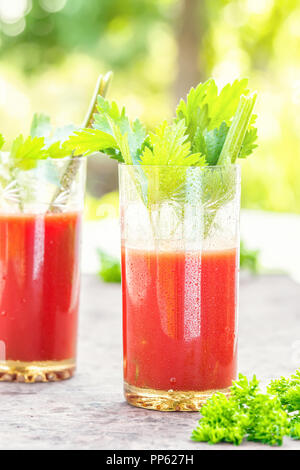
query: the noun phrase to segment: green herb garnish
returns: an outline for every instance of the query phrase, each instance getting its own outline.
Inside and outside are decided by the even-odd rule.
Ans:
[[[43,114],[34,114],[31,126],[30,135],[25,139],[22,134],[15,138],[12,144],[8,159],[8,164],[11,169],[16,169],[29,170],[35,168],[39,160],[44,160],[48,158],[63,158],[70,155],[69,147],[66,143],[71,135],[75,130],[75,126],[68,126],[54,130],[52,129],[49,117]]]
[[[296,373],[289,378],[282,377],[278,379],[271,381],[268,387],[268,392],[272,394],[277,394],[279,398],[284,409],[289,412],[294,412],[300,410],[300,368]]]
[[[185,101],[181,100],[176,111],[176,116],[170,124],[164,121],[152,132],[146,132],[145,127],[138,119],[131,123],[123,107],[120,111],[117,103],[98,97],[97,109],[91,129],[83,129],[76,132],[69,140],[70,149],[75,149],[75,154],[89,154],[97,150],[105,153],[112,158],[128,165],[134,165],[132,172],[132,179],[144,204],[148,207],[150,219],[153,204],[159,212],[160,205],[165,201],[171,201],[175,196],[179,202],[181,195],[189,192],[180,190],[188,186],[186,167],[220,166],[228,168],[235,163],[237,158],[244,158],[252,153],[256,145],[257,132],[254,126],[255,118],[252,113],[257,95],[250,95],[247,86],[247,79],[237,80],[232,84],[228,84],[219,92],[214,80],[210,80],[191,89]],[[209,214],[205,216],[204,237],[208,235],[218,209],[234,196],[234,182],[230,173],[222,170],[221,172],[206,172],[202,183],[202,205],[209,207]],[[150,166],[162,167],[156,175],[154,184]],[[182,216],[177,206],[175,212],[179,224]],[[182,171],[177,170],[182,167]]]
[[[61,194],[67,195],[77,173],[79,166],[81,153],[75,153],[72,144],[71,136],[77,129],[72,125],[53,130],[50,123],[50,119],[47,115],[41,114],[35,114],[30,129],[30,135],[25,139],[21,134],[14,140],[10,152],[4,153],[0,152],[0,190],[8,195],[11,203],[18,204],[20,211],[23,212],[24,199],[29,194],[31,189],[24,173],[37,168],[39,172],[39,177],[44,178],[56,186],[52,199],[49,205],[48,212],[56,212],[62,210],[55,204]],[[105,95],[112,77],[111,71],[104,76],[100,75],[84,126],[89,126],[93,120],[92,114],[95,112],[95,105],[98,95]],[[71,157],[66,165],[62,174],[58,174],[58,171],[53,163],[53,159],[61,159],[65,157]],[[4,142],[2,135],[0,135],[0,151]],[[39,162],[42,160],[48,160],[42,166]]]
[[[214,80],[211,79],[202,84],[199,84],[196,88],[192,88],[187,96],[186,102],[181,100],[176,111],[177,115],[177,119],[184,119],[193,151],[199,152],[205,156],[208,165],[236,163],[235,162],[238,157],[243,157],[250,154],[254,148],[254,142],[257,136],[255,128],[253,126],[255,119],[252,115],[253,107],[256,99],[256,95],[250,96],[247,87],[248,79],[237,80],[232,84],[228,84],[219,92]]]
[[[9,158],[9,164],[11,169],[16,168],[27,170],[31,169],[35,167],[38,160],[46,159],[48,155],[45,147],[45,143],[44,138],[40,137],[33,137],[29,136],[25,139],[23,135],[19,135],[13,142],[12,145]]]
[[[139,155],[143,144],[146,138],[146,132],[141,122],[137,119],[131,124],[126,114],[125,109],[119,110],[118,106],[115,101],[111,102],[98,95],[96,110],[97,108],[97,112],[94,116],[94,120],[92,125],[93,129],[84,129],[77,132],[70,139],[69,144],[70,148],[75,149],[75,155],[80,153],[87,155],[97,151],[101,151],[107,153],[110,157],[127,164],[133,164],[139,162]]]
[[[230,389],[230,396],[228,397],[221,393],[215,393],[203,406],[200,411],[202,417],[197,428],[192,433],[192,440],[214,444],[221,442],[228,442],[237,445],[241,444],[244,439],[271,445],[282,445],[284,435],[300,440],[300,369],[294,374],[289,379],[283,378],[272,381],[267,388],[267,393],[263,393],[259,387],[259,383],[255,376],[250,381],[243,375],[239,373],[239,379],[233,383]]]
[[[255,118],[252,113],[257,95],[249,95],[246,79],[235,81],[232,85],[228,84],[218,94],[218,88],[212,78],[206,82],[198,85],[196,89],[192,88],[187,96],[186,102],[182,99],[177,107],[175,120],[169,126],[165,121],[148,137],[142,123],[137,119],[131,124],[123,107],[120,112],[117,104],[98,96],[97,112],[94,116],[93,130],[85,129],[76,132],[70,141],[71,147],[76,149],[75,152],[92,153],[96,149],[105,153],[121,162],[128,164],[155,165],[176,165],[193,166],[204,163],[208,165],[235,163],[237,157],[244,158],[252,152],[256,146],[257,132],[254,126]]]
[[[60,129],[52,131],[49,117],[45,115],[41,115],[35,114],[31,126],[31,132],[29,136],[24,138],[22,134],[15,138],[11,146],[10,152],[8,152],[4,155],[0,155],[1,171],[0,189],[6,190],[7,186],[10,190],[9,199],[13,204],[17,204],[22,213],[25,201],[33,190],[30,178],[27,180],[23,172],[39,169],[39,178],[42,178],[49,182],[59,185],[60,183],[56,168],[51,159],[59,159],[70,155],[70,150],[64,145],[74,128],[68,127],[68,134],[65,130]],[[38,162],[44,161],[42,167]]]

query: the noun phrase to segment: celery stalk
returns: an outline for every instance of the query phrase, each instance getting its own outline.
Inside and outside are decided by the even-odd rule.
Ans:
[[[236,161],[240,152],[245,135],[249,125],[253,109],[256,99],[257,95],[253,94],[252,96],[246,96],[242,95],[236,112],[226,138],[220,155],[217,164],[218,165],[234,164]]]

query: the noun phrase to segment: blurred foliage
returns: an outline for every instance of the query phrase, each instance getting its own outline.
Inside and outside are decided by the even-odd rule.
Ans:
[[[152,31],[153,24],[159,20],[166,21],[169,16],[166,7],[171,1],[147,0],[88,0],[61,0],[19,1],[9,0],[21,8],[21,4],[26,5],[25,15],[20,17],[16,24],[7,23],[2,21],[2,26],[5,26],[2,42],[2,55],[10,55],[10,61],[16,60],[17,65],[21,67],[26,73],[40,72],[42,68],[57,64],[64,60],[69,53],[74,51],[87,53],[99,58],[111,68],[116,69],[130,67],[132,62],[143,58],[144,54],[148,52],[149,35]],[[24,28],[18,35],[12,34],[14,30],[18,31],[17,26]]]
[[[85,212],[85,216],[86,220],[97,220],[108,218],[117,218],[119,215],[119,197],[118,192],[111,192],[106,194],[100,198],[96,198],[87,193],[86,195],[85,204],[86,209]]]
[[[121,267],[120,260],[117,258],[112,256],[103,250],[98,249],[97,251],[99,256],[100,263],[100,267],[98,273],[99,277],[105,282],[114,283],[121,283]],[[241,240],[240,249],[240,269],[245,270],[257,275],[260,269],[258,260],[259,258],[259,250],[250,250],[246,248],[245,243]]]
[[[198,64],[199,79],[203,80],[212,75],[220,85],[237,77],[249,76],[251,89],[255,88],[260,92],[257,107],[259,135],[259,147],[253,156],[243,163],[243,182],[242,203],[243,207],[300,213],[300,4],[299,0],[57,0],[0,0],[0,105],[1,131],[7,136],[8,146],[16,132],[28,132],[32,113],[37,110],[50,114],[55,126],[73,122],[80,125],[84,117],[98,74],[112,68],[116,74],[110,94],[128,108],[132,117],[138,115],[152,127],[163,118],[172,116],[177,95],[176,81],[189,82],[178,56],[190,52],[190,45],[183,32],[194,28],[197,40],[196,57],[188,56]],[[183,29],[184,11],[193,7],[197,12],[194,23]]]
[[[101,279],[105,282],[114,283],[121,283],[121,270],[120,259],[113,257],[102,250],[98,249],[97,251],[100,259],[100,266],[98,274]]]
[[[249,271],[253,274],[257,274],[259,271],[260,266],[259,265],[259,250],[250,250],[246,247],[245,243],[241,239],[240,248],[240,265],[241,269],[244,269]]]
[[[119,196],[118,192],[110,192],[100,198],[95,198],[87,194],[85,204],[86,209],[85,214],[86,220],[99,220],[107,218],[116,218],[119,214]],[[99,249],[98,253],[100,260],[99,276],[106,282],[121,282],[120,265],[120,261],[104,251]],[[240,265],[241,269],[248,270],[253,274],[257,274],[261,271],[261,267],[259,261],[260,254],[259,250],[251,250],[246,246],[245,242],[241,239],[240,248]]]

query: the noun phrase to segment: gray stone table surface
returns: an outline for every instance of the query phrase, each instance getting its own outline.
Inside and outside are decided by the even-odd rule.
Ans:
[[[121,302],[121,290],[119,285],[104,284],[93,276],[84,276],[82,284],[78,362],[77,374],[73,379],[57,383],[42,384],[0,383],[0,449],[160,449],[235,449],[234,445],[222,444],[213,447],[203,443],[194,443],[188,438],[198,419],[198,413],[166,413],[135,408],[124,402],[122,390]],[[277,275],[254,277],[245,275],[241,277],[239,336],[239,371],[249,375],[254,373],[265,382],[269,379],[281,375],[289,375],[300,364],[300,286],[286,277]],[[281,449],[300,449],[300,442],[286,439]],[[265,449],[263,445],[247,442],[239,449]]]

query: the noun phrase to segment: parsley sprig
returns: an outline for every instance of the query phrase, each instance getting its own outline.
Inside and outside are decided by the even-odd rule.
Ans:
[[[271,381],[267,388],[267,393],[263,393],[259,386],[259,382],[255,376],[249,381],[245,375],[239,374],[239,379],[232,384],[230,391],[230,396],[228,397],[221,393],[215,393],[203,406],[200,411],[202,416],[197,427],[192,433],[192,440],[214,444],[221,442],[228,442],[237,445],[241,444],[244,439],[271,445],[282,445],[284,435],[300,440],[300,369],[290,379],[282,378]]]

